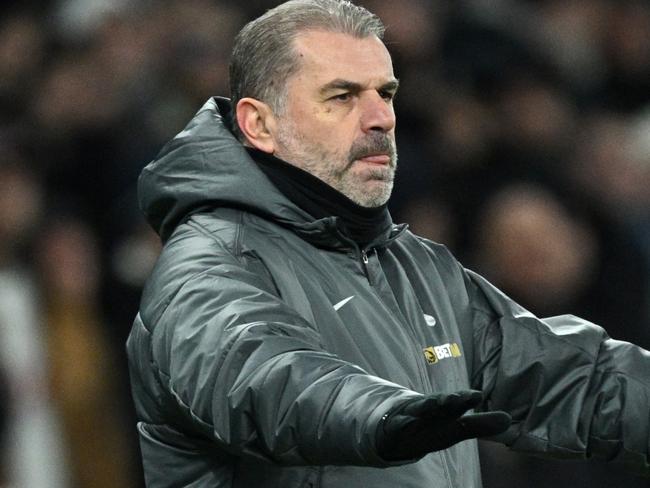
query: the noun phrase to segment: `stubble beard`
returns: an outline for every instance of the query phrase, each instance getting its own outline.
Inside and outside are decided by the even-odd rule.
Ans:
[[[395,172],[397,167],[397,155],[394,139],[386,133],[378,131],[370,133],[362,139],[355,142],[347,153],[333,150],[319,143],[311,141],[290,121],[285,120],[279,127],[277,136],[278,146],[275,156],[310,173],[340,192],[358,205],[369,208],[379,207],[388,201],[392,192]],[[360,164],[357,160],[367,155],[374,154],[386,151],[390,157],[390,164],[364,168],[362,172],[355,172],[355,165]]]

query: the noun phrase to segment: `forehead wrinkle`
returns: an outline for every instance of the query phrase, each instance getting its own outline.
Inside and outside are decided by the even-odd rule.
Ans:
[[[316,52],[328,47],[329,41],[322,39],[322,36],[329,36],[339,40],[344,39],[351,45],[361,42],[372,41],[377,41],[383,48],[387,57],[388,64],[392,66],[392,60],[390,55],[381,39],[375,36],[368,36],[358,37],[347,33],[334,30],[315,28],[298,31],[293,37],[291,46],[298,57],[318,65],[323,61],[323,56],[321,52]],[[334,57],[337,57],[336,52],[334,52]]]
[[[299,31],[293,39],[292,48],[297,68],[287,79],[287,85],[293,87],[302,85],[316,97],[327,97],[333,90],[346,90],[357,94],[366,89],[394,93],[397,89],[398,82],[392,70],[392,60],[382,41],[375,37],[354,38],[344,33],[316,30]],[[355,53],[357,57],[335,52],[332,42],[351,46],[349,52]]]

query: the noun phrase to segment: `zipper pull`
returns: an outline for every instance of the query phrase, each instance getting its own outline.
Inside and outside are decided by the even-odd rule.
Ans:
[[[368,267],[369,261],[367,254],[365,250],[361,250],[361,258],[363,266],[363,270],[366,277],[370,285],[372,285],[373,284],[370,276],[370,272]]]

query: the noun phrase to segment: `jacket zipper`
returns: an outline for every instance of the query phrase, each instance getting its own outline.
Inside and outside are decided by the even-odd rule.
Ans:
[[[408,321],[404,315],[400,312],[401,319],[407,326],[408,330],[405,334],[418,360],[416,362],[416,366],[422,387],[426,393],[431,393],[432,390],[427,372],[421,361],[421,356],[422,352],[415,338],[416,332],[412,324]],[[366,250],[362,249],[360,253],[361,262],[364,273],[370,285],[374,287],[370,272],[369,260],[367,252],[371,249]],[[377,252],[375,248],[375,253]]]
[[[369,264],[369,258],[368,258],[366,250],[361,250],[361,262],[364,273],[368,281],[371,286],[373,285],[368,264]]]
[[[419,359],[416,363],[418,371],[421,377],[422,386],[427,393],[432,391],[428,376]],[[361,262],[364,273],[370,285],[373,286],[370,274],[369,265],[369,258],[365,249],[361,249],[360,252]],[[447,457],[444,450],[437,453],[441,460],[448,487],[451,488],[452,484]],[[419,348],[412,333],[405,334],[416,352],[420,352]],[[411,326],[411,331],[413,331],[413,327]]]

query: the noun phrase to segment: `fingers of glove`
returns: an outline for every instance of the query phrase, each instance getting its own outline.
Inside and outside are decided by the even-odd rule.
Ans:
[[[443,417],[425,419],[409,417],[401,426],[401,438],[415,440],[419,437],[427,437],[437,446],[436,450],[445,448],[466,439],[493,436],[506,430],[511,425],[511,416],[504,411],[491,412],[472,414],[468,414],[459,418]]]
[[[483,398],[482,392],[475,390],[462,390],[443,397],[440,407],[445,413],[447,415],[451,417],[458,417],[467,411],[476,407],[482,402]]]
[[[482,392],[474,390],[463,390],[448,394],[438,394],[432,395],[407,403],[399,412],[399,414],[417,417],[430,417],[447,416],[453,418],[458,417],[467,411],[479,405],[482,400]]]
[[[454,445],[459,442],[469,439],[493,436],[506,430],[511,423],[511,417],[505,412],[498,411],[492,412],[466,415],[452,422],[440,425],[435,429],[429,431],[426,449],[431,452],[446,449]]]
[[[393,460],[416,459],[430,452],[446,449],[461,441],[472,438],[492,436],[505,431],[511,423],[511,417],[505,412],[497,411],[488,413],[469,414],[459,418],[454,417],[440,416],[436,418],[422,418],[400,415],[396,416],[397,421],[391,425],[391,429],[385,429],[378,437],[378,451],[385,460]]]
[[[491,412],[486,412],[466,415],[458,419],[457,424],[459,424],[467,438],[474,438],[487,437],[499,434],[508,429],[512,421],[511,417],[508,413],[501,411],[493,411]]]

